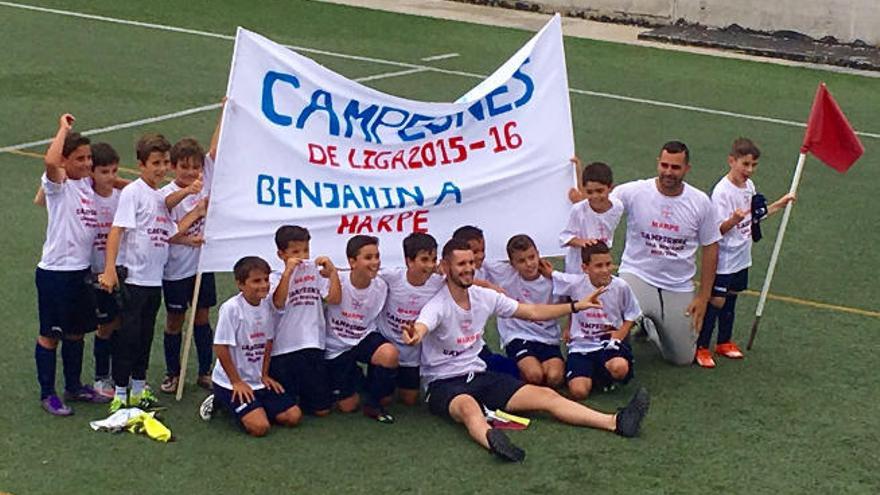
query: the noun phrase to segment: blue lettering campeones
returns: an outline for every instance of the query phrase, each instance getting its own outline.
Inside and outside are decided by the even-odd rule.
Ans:
[[[300,88],[300,81],[295,75],[268,70],[264,76],[262,91],[262,113],[271,122],[280,126],[293,126],[302,130],[311,120],[327,127],[327,131],[331,136],[350,138],[357,136],[369,142],[382,143],[382,136],[387,138],[396,135],[402,143],[424,139],[428,134],[439,135],[449,130],[462,127],[467,120],[480,121],[498,116],[524,106],[532,99],[535,88],[534,81],[524,70],[529,63],[528,58],[513,75],[511,81],[494,89],[483,98],[474,102],[466,110],[450,115],[425,115],[390,106],[382,106],[375,104],[364,104],[357,100],[334,101],[334,96],[326,90],[317,89],[310,95],[308,104],[297,113],[295,109],[280,109],[276,106],[275,91],[294,91]]]
[[[387,187],[380,187],[320,182],[307,182],[297,179],[260,174],[257,178],[256,196],[258,205],[275,206],[289,208],[302,208],[306,206],[333,209],[372,209],[407,208],[411,206],[424,206],[426,202],[434,206],[439,205],[448,199],[458,204],[462,202],[461,191],[454,183],[448,181],[443,184],[436,199],[426,198],[420,186],[405,187],[401,186]]]

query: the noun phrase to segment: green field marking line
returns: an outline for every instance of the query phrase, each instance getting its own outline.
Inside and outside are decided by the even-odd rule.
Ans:
[[[570,92],[577,94],[634,103],[728,117],[803,128],[807,127],[805,123],[765,116],[745,114],[690,105],[675,103],[604,92],[570,88]],[[110,17],[42,7],[17,3],[0,1],[0,6],[15,8],[72,17],[139,27],[214,38],[233,41],[235,36],[205,31]],[[283,45],[297,51],[353,60],[391,65],[405,68],[480,79],[486,79],[486,75],[471,72],[447,69],[392,60],[336,52],[293,45]],[[861,131],[855,132],[862,137],[880,139],[880,133]],[[0,152],[5,151],[3,147]]]

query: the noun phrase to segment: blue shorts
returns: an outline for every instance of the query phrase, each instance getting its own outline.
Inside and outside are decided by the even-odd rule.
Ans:
[[[308,348],[271,357],[269,374],[285,388],[286,393],[297,401],[305,412],[310,414],[330,409],[333,402],[326,362],[324,358],[324,350],[315,348]]]
[[[260,389],[254,391],[254,400],[246,404],[232,399],[233,391],[214,382],[213,384],[214,400],[215,407],[220,406],[225,408],[232,413],[239,425],[243,417],[252,411],[262,408],[270,421],[274,421],[277,416],[291,408],[297,405],[295,400],[285,393],[279,394],[267,388]]]
[[[41,336],[53,338],[61,338],[65,335],[81,335],[95,330],[97,325],[95,306],[95,297],[94,288],[86,281],[92,276],[90,269],[71,271],[58,271],[46,270],[36,267],[35,278],[38,298],[39,332]]]
[[[621,343],[618,350],[600,350],[587,353],[572,352],[568,354],[565,377],[567,382],[575,378],[582,377],[589,378],[593,381],[594,385],[605,386],[615,383],[628,383],[633,375],[633,357],[630,347],[625,343]],[[629,370],[626,376],[621,380],[613,379],[605,366],[608,361],[617,357],[621,357],[627,360]]]
[[[401,389],[416,390],[420,388],[420,366],[401,366],[398,368],[397,379],[397,387]]]
[[[189,307],[194,293],[196,275],[179,280],[172,281],[163,280],[162,283],[166,312],[171,313],[185,313]],[[199,308],[209,308],[216,305],[216,290],[214,273],[203,273],[197,306]]]
[[[562,354],[559,345],[554,345],[520,339],[514,339],[505,346],[505,351],[508,357],[518,362],[520,360],[527,357],[534,357],[540,362],[544,362],[555,358],[562,359]]]
[[[435,380],[428,385],[426,399],[430,412],[436,415],[450,417],[449,407],[453,399],[460,395],[468,395],[472,397],[482,406],[491,410],[504,409],[507,405],[510,399],[526,383],[507,374],[485,371],[445,379]]]
[[[357,363],[369,365],[373,355],[380,346],[389,342],[384,336],[377,332],[370,332],[356,345],[335,358],[327,360],[327,366],[332,394],[336,401],[350,397],[363,388],[365,379],[363,372]]]
[[[97,323],[103,325],[110,323],[116,319],[120,313],[120,308],[116,297],[102,289],[94,288],[96,309],[95,307]]]
[[[725,297],[732,292],[740,292],[746,290],[748,283],[748,268],[745,268],[733,274],[716,274],[713,284],[712,292],[712,296],[717,297]]]

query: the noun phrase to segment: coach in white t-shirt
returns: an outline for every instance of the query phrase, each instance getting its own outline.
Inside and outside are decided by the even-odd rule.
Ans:
[[[657,163],[657,178],[638,180],[618,186],[611,196],[623,204],[627,217],[626,243],[619,272],[635,293],[645,318],[642,324],[667,361],[681,365],[690,364],[694,358],[697,334],[701,328],[717,264],[720,220],[708,196],[703,192],[685,183],[684,178],[690,169],[688,147],[679,141],[671,141],[663,145]],[[696,256],[698,249],[702,250],[699,292],[695,292]]]
[[[613,431],[622,436],[631,437],[637,435],[649,404],[648,392],[641,388],[627,406],[614,415],[601,413],[563,397],[550,388],[527,384],[509,375],[487,371],[485,362],[478,357],[487,320],[493,315],[540,321],[554,319],[570,313],[602,306],[596,301],[603,290],[598,290],[578,301],[560,304],[525,304],[488,288],[472,286],[475,272],[474,254],[465,241],[453,238],[443,247],[441,268],[446,276],[446,284],[423,307],[416,321],[404,324],[403,341],[410,346],[422,342],[421,375],[427,387],[427,402],[431,413],[449,417],[465,426],[473,440],[504,460],[522,461],[526,453],[511,443],[502,431],[491,428],[484,415],[484,407],[490,410],[503,409],[514,412],[527,411],[543,411],[551,414],[558,420],[569,424]]]

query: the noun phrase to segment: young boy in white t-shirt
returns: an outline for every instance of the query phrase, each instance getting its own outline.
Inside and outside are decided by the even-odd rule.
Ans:
[[[552,274],[554,294],[578,300],[600,288],[604,288],[604,292],[598,297],[602,307],[584,310],[573,315],[571,327],[562,338],[567,342],[569,350],[565,376],[570,394],[575,400],[585,400],[596,386],[605,387],[618,383],[627,383],[633,374],[633,357],[627,341],[627,336],[641,312],[635,294],[623,279],[612,275],[614,265],[610,250],[604,242],[600,241],[581,249],[583,262],[581,275],[556,272]]]
[[[218,357],[212,376],[214,393],[213,406],[221,405],[231,411],[239,424],[252,436],[259,437],[267,435],[272,421],[288,427],[299,424],[302,414],[294,399],[285,392],[284,387],[269,375],[277,309],[268,295],[270,268],[267,262],[261,258],[251,256],[240,259],[235,265],[233,271],[240,293],[221,304],[214,342],[214,351]]]
[[[283,312],[277,324],[269,374],[281,383],[289,395],[296,400],[303,411],[320,417],[329,414],[333,401],[326,364],[324,357],[326,332],[323,303],[340,304],[342,296],[341,282],[336,268],[328,257],[322,256],[310,261],[310,232],[301,226],[285,225],[276,230],[275,237],[278,257],[286,264],[283,272],[271,272],[270,279],[273,303],[278,310]]]
[[[747,288],[748,278],[748,269],[751,265],[752,228],[761,218],[753,218],[753,199],[757,193],[751,178],[758,165],[761,150],[748,138],[735,139],[728,157],[729,173],[718,182],[713,190],[711,198],[719,217],[724,219],[720,227],[722,237],[719,243],[718,263],[711,295],[697,343],[696,360],[701,367],[713,368],[715,363],[709,348],[717,320],[718,332],[715,353],[731,359],[743,359],[743,353],[732,340],[736,301],[739,292]],[[795,199],[794,195],[786,194],[766,208],[766,217],[784,208],[787,203]]]
[[[397,389],[401,402],[407,405],[415,405],[418,400],[420,384],[420,346],[411,346],[404,343],[402,333],[404,324],[415,320],[422,308],[444,284],[444,279],[437,271],[437,242],[431,235],[424,233],[412,233],[403,240],[403,248],[406,268],[382,269],[379,274],[388,286],[388,294],[383,310],[379,315],[378,326],[380,333],[397,347],[399,354],[399,365],[397,377]]]
[[[168,251],[168,258],[163,271],[162,286],[167,318],[163,341],[166,366],[166,375],[160,387],[163,393],[175,393],[179,385],[181,350],[183,324],[194,292],[200,247],[187,245],[170,245]],[[208,189],[202,181],[206,167],[210,161],[197,141],[191,138],[182,138],[170,150],[171,168],[175,176],[174,180],[160,189],[173,221],[178,222],[192,211],[206,212],[208,197]],[[202,273],[195,313],[193,334],[198,360],[198,370],[197,385],[207,389],[211,387],[212,342],[213,338],[209,320],[209,309],[217,304],[214,273]],[[205,218],[199,216],[184,234],[194,239],[202,238]]]
[[[204,211],[195,211],[188,215],[178,224],[172,220],[159,188],[170,162],[170,143],[160,134],[146,134],[138,142],[135,148],[141,177],[125,187],[120,195],[118,207],[107,242],[104,272],[99,277],[99,283],[110,293],[119,285],[122,293],[121,326],[113,335],[111,348],[112,360],[112,374],[115,385],[115,392],[110,411],[134,405],[144,408],[152,407],[158,400],[145,385],[155,321],[161,301],[162,274],[167,257],[169,243],[185,243],[198,244],[198,239],[193,240],[183,234]],[[124,268],[121,281],[116,264]]]
[[[358,390],[365,379],[358,363],[366,365],[368,370],[365,383],[367,396],[363,406],[364,414],[383,423],[393,423],[395,418],[385,410],[384,405],[390,402],[395,386],[399,354],[396,347],[377,331],[377,318],[383,307],[387,296],[387,284],[378,276],[380,265],[378,238],[364,235],[355,235],[347,242],[346,253],[351,271],[341,278],[342,298],[339,304],[328,304],[325,311],[327,330],[325,355],[333,394],[340,412],[354,412],[360,404]]]
[[[522,379],[527,383],[555,388],[561,384],[563,379],[564,365],[560,348],[560,327],[557,320],[532,321],[515,318],[498,317],[497,326],[502,346],[508,357],[516,362]],[[551,263],[541,259],[534,241],[528,235],[520,234],[510,238],[506,246],[509,262],[498,263],[492,267],[492,279],[504,290],[505,294],[521,303],[536,304],[554,304],[563,301],[553,294],[553,285],[549,277],[552,271]]]

